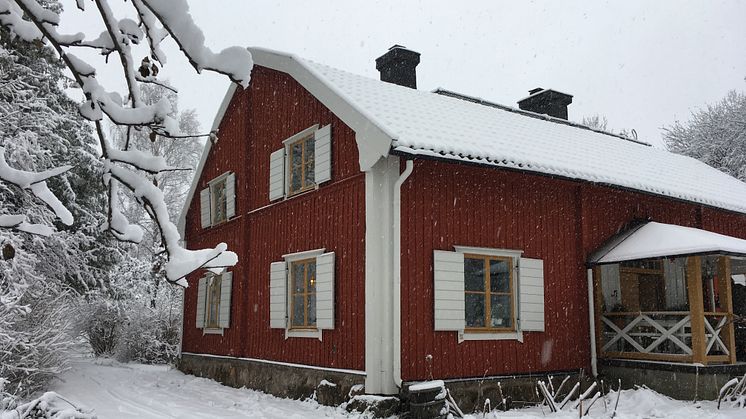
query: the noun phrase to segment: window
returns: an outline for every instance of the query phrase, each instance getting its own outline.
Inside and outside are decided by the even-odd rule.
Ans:
[[[203,329],[203,334],[222,334],[224,329],[228,328],[230,324],[232,285],[233,272],[224,272],[221,274],[209,274],[199,279],[197,288],[196,317],[195,324],[197,328]]]
[[[227,220],[227,208],[226,179],[223,178],[216,181],[210,185],[211,205],[211,225],[215,225]]]
[[[331,180],[332,156],[331,125],[320,127],[316,124],[284,140],[282,148],[270,153],[269,170],[269,201],[290,197],[316,188],[321,184]]]
[[[334,290],[335,254],[322,248],[283,255],[284,260],[271,263],[269,271],[269,318],[270,328],[284,329],[286,338],[300,337],[321,339],[323,330],[334,329],[335,310],[334,305]]]
[[[316,258],[292,262],[290,264],[290,276],[292,281],[291,290],[291,328],[316,328],[316,291],[315,287],[316,279]]]
[[[208,278],[207,302],[206,325],[207,328],[218,328],[219,324],[221,287],[221,275],[213,275]]]
[[[206,228],[226,222],[236,216],[235,183],[235,174],[231,172],[227,172],[209,181],[207,187],[201,190],[200,195],[200,216],[202,228]]]
[[[522,251],[461,246],[454,246],[455,251],[433,250],[434,291],[434,331],[456,331],[459,342],[466,340],[517,340],[522,342],[524,332],[541,332],[545,331],[544,306],[544,260],[524,257]]]
[[[315,155],[314,138],[312,133],[293,142],[288,145],[288,177],[289,181],[288,192],[289,196],[311,189],[315,187],[314,174],[314,159]]]
[[[465,318],[467,329],[486,330],[514,330],[513,277],[513,258],[470,254],[464,256]]]

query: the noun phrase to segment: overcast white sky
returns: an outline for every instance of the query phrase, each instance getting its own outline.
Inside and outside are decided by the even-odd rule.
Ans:
[[[687,120],[691,111],[722,99],[729,90],[746,91],[746,1],[544,1],[518,2],[482,1],[464,2],[442,1],[309,1],[189,0],[192,14],[204,32],[208,45],[216,50],[232,45],[259,46],[289,52],[358,74],[379,78],[373,60],[397,42],[423,54],[417,70],[419,90],[430,90],[440,87],[512,106],[533,87],[552,88],[575,95],[569,110],[570,120],[578,120],[597,113],[607,117],[612,130],[636,128],[640,139],[660,146],[661,128],[679,120]],[[210,74],[197,75],[171,43],[167,41],[169,60],[163,72],[180,90],[180,108],[197,108],[203,128],[208,129],[229,82],[224,77]],[[97,35],[102,28],[95,17],[75,10],[72,0],[65,0],[68,19],[63,29]],[[125,89],[118,81],[120,70],[111,64],[99,77],[112,89]]]

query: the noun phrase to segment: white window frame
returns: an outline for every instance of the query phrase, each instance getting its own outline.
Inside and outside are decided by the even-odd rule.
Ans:
[[[210,305],[210,293],[211,283],[216,277],[220,277],[222,288],[222,274],[213,274],[208,277],[208,282],[206,283],[205,306],[205,326],[203,330],[203,334],[216,334],[223,335],[223,329],[219,327],[212,327],[208,326],[208,321]],[[219,317],[220,309],[220,305],[223,301],[219,301],[217,309],[218,315],[217,323],[220,324]],[[219,289],[218,291],[219,299],[221,293]]]
[[[285,339],[292,338],[313,338],[322,341],[322,335],[323,329],[295,329],[291,328],[290,307],[292,296],[292,279],[290,273],[290,267],[292,262],[308,259],[315,258],[325,253],[326,248],[321,248],[312,250],[292,253],[283,255],[282,256],[286,264],[287,275],[286,276],[286,290],[287,292],[285,309],[287,318],[285,332]]]
[[[228,178],[232,172],[226,172],[209,181],[207,186],[210,192],[210,227],[221,225],[229,221],[228,214],[228,201],[229,197],[227,195],[228,190],[227,185]],[[214,218],[215,212],[214,210],[216,206],[216,197],[214,193],[212,188],[221,181],[225,182],[226,216],[224,220],[216,222]]]
[[[454,245],[454,249],[457,253],[490,256],[494,256],[511,258],[513,264],[512,268],[514,273],[511,286],[513,291],[512,296],[514,306],[513,311],[516,315],[513,320],[515,323],[515,330],[502,332],[471,332],[467,330],[462,330],[458,332],[458,339],[459,343],[463,341],[502,340],[516,340],[523,343],[523,333],[521,329],[519,318],[520,309],[519,302],[519,287],[520,281],[519,264],[523,251],[519,250],[501,249],[486,248],[482,247],[460,246]]]
[[[210,334],[224,335],[224,328],[220,327],[208,327],[207,322],[208,313],[209,307],[209,303],[210,299],[209,292],[210,282],[206,283],[205,296],[205,316],[203,332],[203,336]],[[220,319],[221,305],[225,302],[222,301],[222,297],[223,275],[229,271],[225,271],[219,274],[212,273],[207,277],[208,281],[212,278],[216,277],[220,277],[221,281],[221,285],[219,293],[221,299],[218,306],[218,324],[220,324]],[[230,304],[230,300],[228,303]]]
[[[319,184],[316,180],[314,170],[314,182],[313,186],[306,189],[301,188],[301,190],[290,194],[290,183],[292,167],[291,156],[290,152],[292,144],[303,138],[310,136],[314,137],[314,133],[319,129],[319,124],[315,124],[295,134],[287,139],[283,140],[283,144],[285,151],[285,173],[284,198],[285,200],[302,195],[305,193],[319,189]],[[316,158],[314,149],[314,163]]]

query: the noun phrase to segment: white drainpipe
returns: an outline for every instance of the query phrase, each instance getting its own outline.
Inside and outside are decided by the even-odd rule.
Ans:
[[[394,185],[394,214],[393,251],[394,255],[393,262],[393,366],[393,378],[397,387],[401,387],[402,383],[401,374],[401,186],[411,174],[413,170],[413,160],[406,160],[406,167],[397,180]]]
[[[590,337],[591,359],[591,370],[593,377],[597,377],[598,374],[597,369],[597,361],[595,327],[595,313],[594,296],[593,273],[592,269],[587,269],[588,292],[589,310]]]

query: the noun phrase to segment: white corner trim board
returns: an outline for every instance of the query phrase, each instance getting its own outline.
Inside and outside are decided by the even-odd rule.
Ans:
[[[401,387],[402,383],[401,372],[401,187],[413,172],[414,165],[412,160],[406,160],[406,165],[404,170],[396,181],[394,187],[393,211],[394,219],[394,223],[393,276],[394,280],[393,291],[393,331],[392,335],[393,341],[393,379],[397,387]]]

